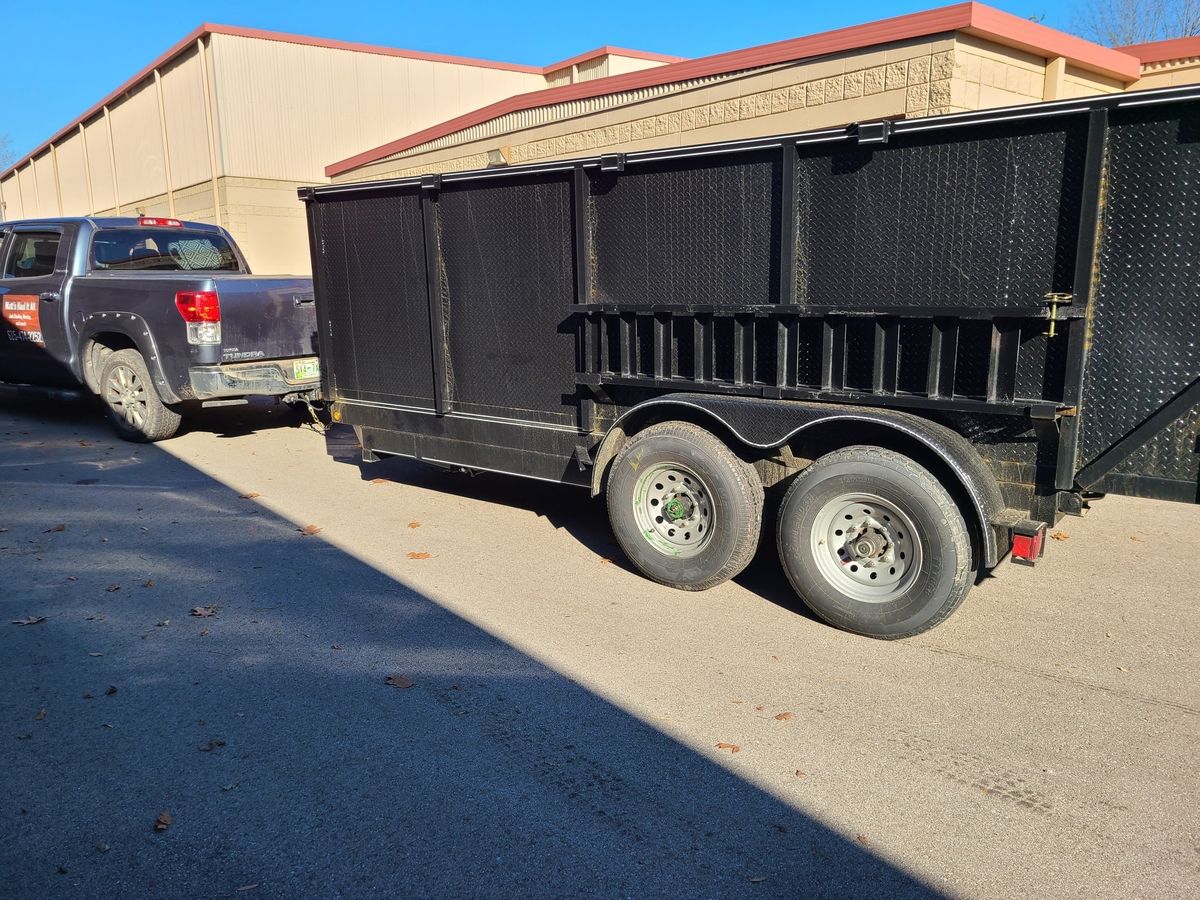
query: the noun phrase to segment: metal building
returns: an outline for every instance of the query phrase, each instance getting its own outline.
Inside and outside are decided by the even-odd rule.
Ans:
[[[524,66],[209,24],[199,28],[12,167],[0,173],[0,220],[52,215],[167,215],[222,224],[234,233],[254,270],[263,273],[307,273],[310,267],[303,210],[296,198],[296,186],[326,181],[326,164],[384,141],[399,131],[417,131],[487,104],[528,91],[634,71],[677,58],[605,47],[546,67]]]

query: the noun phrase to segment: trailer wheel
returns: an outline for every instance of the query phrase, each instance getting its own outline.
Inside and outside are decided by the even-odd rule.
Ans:
[[[756,472],[710,432],[685,422],[666,422],[651,426],[634,436],[616,458],[609,473],[607,500],[612,529],[626,555],[642,573],[654,580],[681,590],[706,590],[737,575],[753,559],[761,527],[763,490]]]
[[[125,349],[108,354],[99,378],[99,394],[106,407],[109,419],[119,436],[129,441],[150,442],[167,439],[175,434],[181,422],[181,416],[161,402],[142,356],[137,350]]]
[[[854,446],[824,455],[798,474],[782,501],[778,521],[778,547],[784,569],[797,594],[814,613],[833,625],[875,638],[894,639],[920,634],[945,620],[961,603],[972,584],[971,545],[966,523],[953,498],[930,472],[902,454],[878,447]]]

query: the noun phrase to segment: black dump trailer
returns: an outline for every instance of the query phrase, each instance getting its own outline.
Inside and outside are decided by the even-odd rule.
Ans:
[[[884,639],[918,634],[948,617],[978,578],[1007,557],[1030,564],[1041,556],[1047,526],[1107,492],[1189,502],[1200,500],[1200,89],[1189,87],[847,127],[752,140],[385,181],[306,188],[325,390],[335,420],[356,427],[366,460],[393,455],[578,485],[606,495],[614,534],[632,562],[651,579],[684,589],[705,589],[738,574],[762,540],[775,541],[790,583],[815,613],[834,625]],[[781,494],[772,521],[764,521],[764,492]]]

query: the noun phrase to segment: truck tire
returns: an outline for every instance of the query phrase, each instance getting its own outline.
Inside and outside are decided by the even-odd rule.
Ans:
[[[756,472],[710,432],[686,422],[665,422],[649,427],[632,437],[614,461],[608,477],[607,504],[614,534],[630,561],[648,578],[682,590],[700,591],[716,586],[741,572],[754,556],[761,528],[763,489]]]
[[[181,416],[161,402],[141,354],[132,348],[110,353],[105,360],[99,380],[99,395],[106,408],[109,419],[119,436],[126,440],[138,442],[152,442],[167,439],[175,434],[181,423]]]
[[[953,498],[929,471],[901,454],[880,447],[852,446],[822,456],[797,475],[782,501],[778,519],[778,549],[785,572],[797,594],[817,616],[838,627],[875,638],[894,639],[920,634],[945,620],[961,603],[973,582],[971,541],[965,520]]]

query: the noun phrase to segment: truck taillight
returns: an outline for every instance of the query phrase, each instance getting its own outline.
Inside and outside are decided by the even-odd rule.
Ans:
[[[176,293],[175,300],[178,311],[187,324],[187,339],[190,344],[217,344],[221,342],[220,306],[218,293],[214,291],[182,291]]]
[[[172,218],[164,218],[143,216],[138,219],[139,225],[143,226],[164,227],[183,227],[182,221]]]

